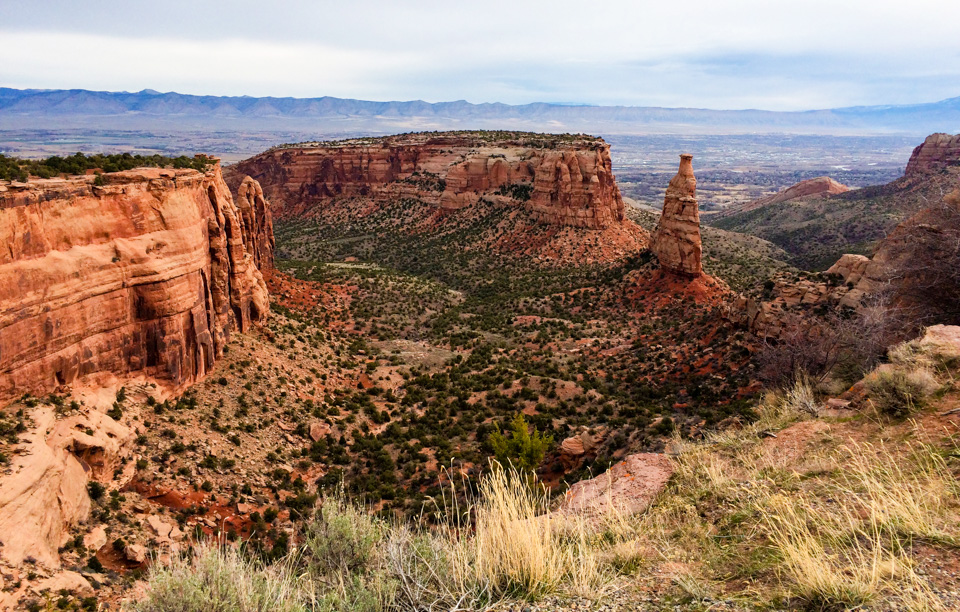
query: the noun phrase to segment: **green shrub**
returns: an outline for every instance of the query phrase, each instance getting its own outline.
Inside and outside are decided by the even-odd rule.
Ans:
[[[104,485],[96,481],[92,481],[87,484],[88,493],[91,499],[96,500],[100,499],[103,495],[105,491]]]
[[[522,413],[517,413],[511,424],[511,435],[508,439],[498,430],[493,432],[490,436],[490,444],[497,460],[503,467],[511,466],[527,474],[532,474],[542,461],[548,447],[553,441],[552,436],[545,436],[534,428],[533,433],[529,432],[526,421]]]
[[[346,573],[362,568],[370,561],[383,537],[385,526],[381,521],[371,516],[361,509],[339,497],[327,499],[312,521],[306,527],[304,535],[304,559],[311,573],[322,576],[337,572]]]

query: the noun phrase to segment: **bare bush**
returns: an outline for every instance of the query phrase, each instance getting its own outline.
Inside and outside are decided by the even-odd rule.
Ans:
[[[781,334],[777,339],[765,339],[765,343],[758,355],[759,372],[762,379],[769,384],[776,386],[788,386],[800,376],[810,377],[814,382],[820,382],[838,361],[842,347],[839,322],[834,314],[819,320],[804,317],[798,314],[788,315]]]
[[[887,238],[885,246],[878,254],[879,260],[886,265],[885,278],[887,290],[901,307],[907,311],[916,327],[937,323],[960,324],[960,194],[958,189],[933,206],[908,220]]]

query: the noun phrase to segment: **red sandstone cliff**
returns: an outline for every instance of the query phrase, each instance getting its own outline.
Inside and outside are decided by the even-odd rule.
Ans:
[[[236,206],[217,166],[206,172],[147,168],[102,175],[106,185],[94,186],[92,176],[33,181],[25,185],[0,185],[0,241],[6,246],[0,253],[0,401],[28,392],[41,394],[88,374],[104,371],[119,375],[138,372],[180,388],[203,377],[221,353],[232,329],[244,330],[267,315],[269,306],[266,286],[258,268],[272,264],[273,238],[269,210],[257,185],[246,183],[240,206]]]
[[[248,175],[259,181],[267,198],[276,206],[278,215],[291,216],[317,214],[328,200],[338,197],[391,198],[415,198],[446,209],[458,209],[486,198],[511,198],[534,213],[541,222],[555,225],[603,229],[624,220],[624,204],[613,176],[609,147],[602,139],[578,136],[483,133],[427,133],[327,143],[277,147],[238,164],[230,171],[236,177]]]
[[[952,165],[960,165],[960,135],[951,135],[943,133],[936,133],[927,137],[923,143],[914,149],[905,170],[905,178],[937,171]]]

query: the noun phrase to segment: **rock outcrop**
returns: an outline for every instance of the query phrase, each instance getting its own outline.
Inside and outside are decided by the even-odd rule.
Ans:
[[[905,177],[912,177],[939,171],[946,167],[960,164],[960,134],[956,135],[937,133],[927,137],[923,143],[914,149],[905,170]]]
[[[662,214],[651,241],[651,249],[658,259],[662,268],[675,274],[694,278],[702,275],[702,249],[698,203],[696,197],[696,181],[692,166],[692,155],[682,154],[678,173],[671,180],[667,188]]]
[[[842,184],[827,176],[823,176],[802,181],[784,189],[775,194],[754,200],[732,211],[738,213],[752,210],[769,205],[798,199],[811,196],[827,196],[846,192],[851,189],[847,186]]]
[[[40,406],[30,414],[34,425],[22,438],[23,450],[12,457],[0,489],[0,534],[3,544],[0,548],[0,560],[16,565],[30,558],[48,567],[60,567],[58,549],[67,539],[70,527],[85,519],[91,509],[86,485],[89,479],[106,482],[111,480],[122,459],[131,453],[134,443],[134,433],[105,414],[95,411],[57,421],[52,408]]]
[[[949,297],[933,295],[943,288],[935,279],[948,277],[951,272],[938,269],[942,266],[949,267],[955,256],[957,240],[960,232],[960,186],[932,206],[915,214],[901,223],[880,242],[871,258],[852,254],[844,254],[826,273],[837,275],[850,290],[839,301],[840,305],[855,308],[862,305],[866,297],[885,290],[902,307],[918,307],[923,311],[925,304]]]
[[[230,170],[232,184],[247,174],[259,182],[279,217],[318,215],[332,198],[363,198],[375,201],[414,198],[447,210],[463,208],[481,201],[512,201],[532,212],[542,223],[596,229],[603,229],[624,220],[624,205],[613,175],[609,147],[602,139],[583,136],[488,132],[418,133],[375,139],[359,139],[326,143],[312,143],[275,148],[242,162]]]
[[[950,278],[949,267],[941,264],[956,258],[956,245],[960,235],[960,186],[939,202],[902,222],[879,243],[872,257],[856,254],[845,254],[824,273],[827,280],[808,278],[777,281],[764,299],[740,297],[731,310],[732,319],[740,318],[750,330],[761,337],[776,338],[804,311],[815,308],[832,307],[859,309],[870,306],[870,297],[878,297],[919,319],[921,313],[935,309],[936,303],[953,300],[943,289],[951,285],[938,285],[938,281]]]
[[[93,372],[141,373],[179,389],[203,377],[220,355],[232,329],[245,330],[269,312],[267,289],[257,265],[271,265],[273,244],[269,211],[256,184],[247,182],[240,208],[236,207],[217,165],[206,172],[149,168],[106,174],[97,181],[91,176],[33,181],[0,189],[0,240],[5,247],[0,253],[0,401],[28,393],[43,394]]]

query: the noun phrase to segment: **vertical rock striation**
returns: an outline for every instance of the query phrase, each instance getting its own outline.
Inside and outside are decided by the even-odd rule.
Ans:
[[[270,208],[263,195],[263,191],[259,183],[246,175],[238,188],[237,206],[243,219],[244,227],[244,243],[247,252],[253,255],[255,265],[263,272],[273,269],[275,240],[273,232],[273,222]]]
[[[269,211],[257,186],[249,183],[239,209],[235,204],[217,166],[206,172],[147,168],[102,175],[106,185],[94,186],[92,176],[45,180],[0,188],[0,289],[0,401],[28,393],[45,393],[93,372],[129,373],[140,372],[179,389],[203,377],[221,354],[232,329],[244,330],[267,315],[269,305],[266,287],[258,266],[272,263],[273,242]]]
[[[678,173],[672,179],[667,187],[662,214],[651,241],[651,249],[664,269],[675,274],[694,278],[702,275],[702,247],[700,231],[698,204],[696,197],[696,181],[692,166],[692,154],[682,154]]]

